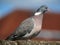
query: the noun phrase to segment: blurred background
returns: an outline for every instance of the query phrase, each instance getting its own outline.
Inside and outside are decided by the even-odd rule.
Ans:
[[[43,29],[39,35],[37,36],[39,41],[39,39],[42,40],[40,39],[49,40],[60,40],[60,0],[0,0],[0,20],[1,18],[0,23],[0,39],[6,39],[9,35],[15,31],[15,30],[23,20],[31,16],[32,16],[33,12],[34,11],[35,11],[42,5],[47,5],[49,9],[49,11],[44,15],[43,20],[42,29]],[[3,18],[4,17],[6,18]]]
[[[1,19],[4,15],[5,16],[6,13],[10,13],[12,11],[17,8],[20,9],[28,9],[33,10],[31,9],[35,10],[41,6],[42,5],[47,5],[49,7],[50,11],[55,12],[56,13],[57,11],[57,13],[60,12],[60,0],[0,0],[0,17]]]

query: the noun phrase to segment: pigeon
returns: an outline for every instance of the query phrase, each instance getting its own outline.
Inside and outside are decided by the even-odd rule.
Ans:
[[[44,13],[48,10],[48,7],[45,5],[41,5],[43,6],[39,6],[41,7],[37,9],[38,10],[34,12],[34,15],[28,18],[23,21],[22,22],[17,28],[14,33],[10,35],[7,39],[8,40],[13,40],[26,39],[31,39],[38,35],[42,29],[41,30],[42,26],[42,22]]]

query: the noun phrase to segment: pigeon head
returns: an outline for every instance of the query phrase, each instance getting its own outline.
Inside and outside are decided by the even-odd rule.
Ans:
[[[40,12],[45,13],[47,11],[48,7],[44,5],[43,4],[40,8]],[[39,10],[38,11],[39,13]]]
[[[39,8],[38,8],[35,14],[36,15],[44,14],[48,9],[49,8],[45,5],[43,5]]]

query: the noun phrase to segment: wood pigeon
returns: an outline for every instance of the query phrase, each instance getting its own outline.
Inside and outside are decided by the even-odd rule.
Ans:
[[[36,10],[38,11],[35,11],[33,16],[29,18],[24,20],[17,28],[14,33],[10,35],[7,39],[8,40],[13,40],[26,39],[30,39],[36,36],[40,33],[42,26],[43,14],[47,11],[48,7],[44,5],[41,6],[41,7]]]

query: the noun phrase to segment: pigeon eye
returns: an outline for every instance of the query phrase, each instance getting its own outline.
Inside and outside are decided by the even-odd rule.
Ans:
[[[47,10],[47,7],[46,8]]]

